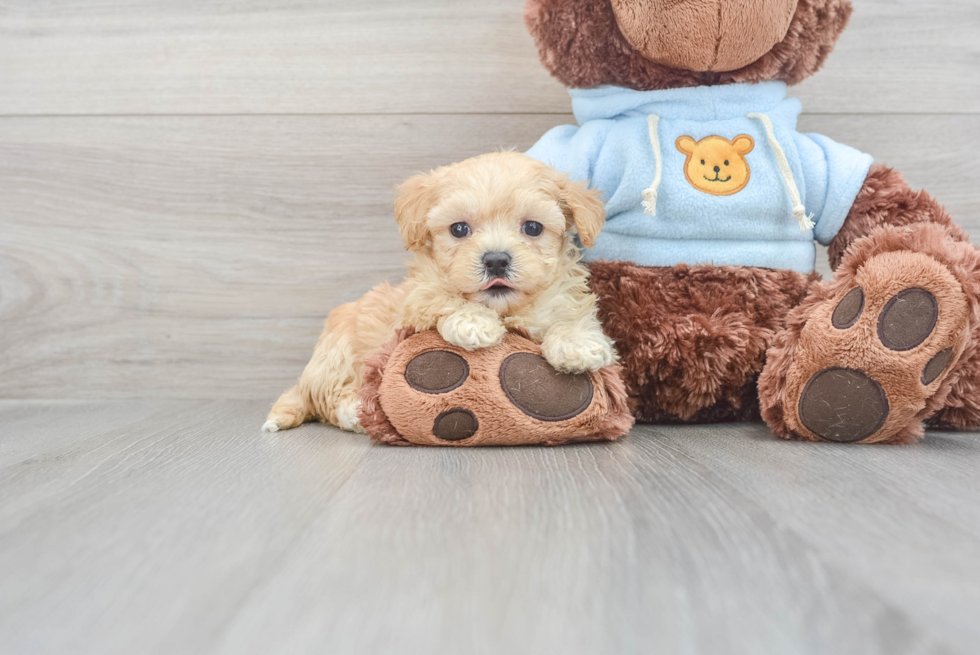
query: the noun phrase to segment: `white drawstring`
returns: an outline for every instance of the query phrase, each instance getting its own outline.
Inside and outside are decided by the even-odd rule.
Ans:
[[[746,117],[760,120],[765,128],[768,144],[776,157],[778,165],[793,204],[793,217],[799,222],[801,233],[814,228],[813,214],[807,215],[791,170],[784,152],[775,135],[771,119],[764,113],[749,113]]]
[[[650,114],[647,119],[650,139],[655,159],[655,176],[649,188],[642,192],[643,201],[642,205],[646,213],[651,216],[656,216],[656,208],[659,185],[661,184],[662,172],[662,156],[658,132],[659,116],[655,114]]]

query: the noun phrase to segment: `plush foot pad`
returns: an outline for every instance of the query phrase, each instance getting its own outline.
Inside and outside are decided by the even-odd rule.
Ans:
[[[392,444],[468,446],[550,444],[617,439],[631,427],[632,419],[618,367],[609,366],[592,373],[574,374],[559,373],[546,362],[537,343],[509,332],[499,345],[471,352],[448,344],[435,332],[413,333],[406,330],[366,363],[365,382],[359,395],[361,402],[359,418],[364,429],[374,438]]]
[[[917,423],[924,408],[966,346],[968,307],[962,288],[946,268],[929,256],[908,252],[890,252],[871,258],[856,272],[851,283],[814,308],[800,334],[799,345],[786,379],[786,422],[793,431],[806,438],[842,442],[907,441],[915,437],[909,426]]]

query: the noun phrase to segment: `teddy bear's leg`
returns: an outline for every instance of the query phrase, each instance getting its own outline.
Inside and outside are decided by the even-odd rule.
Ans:
[[[980,333],[980,254],[941,206],[927,194],[910,190],[898,174],[884,167],[874,167],[845,224],[830,250],[835,279],[815,285],[804,302],[790,314],[786,328],[777,336],[758,384],[763,418],[776,434],[785,438],[870,443],[908,443],[922,436],[922,421],[935,414],[944,424],[960,427],[980,426],[980,354],[976,346]]]
[[[790,310],[800,304],[817,276],[762,268],[701,266],[645,267],[625,262],[591,262],[591,288],[598,297],[599,317],[606,333],[615,343],[636,418],[643,422],[707,422],[760,420],[756,379],[764,366],[766,352],[775,334],[783,327]]]
[[[415,334],[413,328],[401,328],[394,339],[365,361],[364,383],[359,391],[359,423],[373,439],[396,445],[426,445],[463,446],[557,444],[585,441],[614,440],[628,431],[632,424],[625,388],[617,366],[605,366],[596,371],[581,373],[563,373],[552,367],[542,355],[542,348],[524,334],[506,333],[499,344],[472,351],[449,343],[433,330]]]

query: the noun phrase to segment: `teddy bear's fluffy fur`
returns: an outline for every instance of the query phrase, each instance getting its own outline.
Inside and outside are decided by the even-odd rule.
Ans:
[[[415,257],[405,281],[397,287],[382,283],[360,299],[331,311],[313,355],[296,385],[282,394],[267,416],[266,431],[292,428],[306,421],[318,420],[359,432],[357,393],[363,382],[364,361],[394,337],[398,328],[408,325],[419,330],[436,329],[445,341],[466,351],[497,345],[509,329],[522,329],[541,344],[542,354],[554,368],[566,372],[595,371],[614,362],[615,354],[597,319],[595,297],[588,288],[587,275],[569,231],[575,229],[584,244],[590,244],[601,229],[605,214],[599,195],[523,154],[504,152],[487,154],[412,177],[400,186],[394,209],[402,238]],[[487,252],[506,253],[511,260],[505,278],[491,278],[483,259]],[[522,224],[530,218],[544,226],[541,235],[530,236],[522,231]],[[469,225],[469,233],[461,238],[451,235],[450,226],[461,221]],[[509,286],[503,290],[490,287],[495,282]]]
[[[642,422],[707,422],[760,419],[756,380],[765,362],[766,352],[778,332],[785,327],[787,314],[805,298],[810,286],[820,278],[789,271],[748,267],[680,266],[668,268],[643,267],[630,262],[603,262],[590,263],[592,288],[599,298],[600,319],[607,334],[616,342],[626,381],[636,404],[635,415]]]
[[[651,61],[631,46],[618,27],[612,4],[607,0],[529,0],[525,7],[525,22],[537,45],[541,61],[556,78],[568,87],[588,88],[604,84],[618,85],[638,90],[653,90],[744,82],[780,80],[792,85],[804,80],[821,67],[847,23],[852,11],[850,0],[799,0],[785,37],[770,50],[751,63],[732,71],[703,72],[671,67]]]

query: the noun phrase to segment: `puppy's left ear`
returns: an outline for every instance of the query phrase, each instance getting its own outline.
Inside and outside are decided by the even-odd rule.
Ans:
[[[406,247],[413,252],[424,248],[430,237],[427,222],[428,211],[438,202],[442,180],[445,175],[446,168],[440,168],[427,173],[416,174],[398,186],[398,194],[394,203],[394,210],[401,237]]]
[[[566,218],[566,228],[576,227],[582,245],[587,248],[592,247],[604,224],[605,214],[601,191],[589,189],[585,184],[571,181],[563,175],[559,183],[559,204]]]

